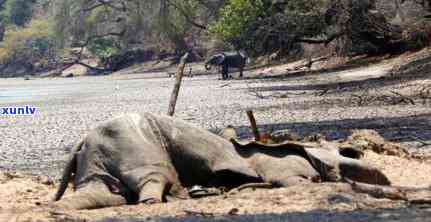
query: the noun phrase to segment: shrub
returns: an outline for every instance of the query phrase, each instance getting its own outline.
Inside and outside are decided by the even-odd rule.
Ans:
[[[33,64],[40,63],[46,63],[46,60],[49,60],[55,57],[55,46],[50,21],[46,20],[35,20],[30,22],[28,26],[24,28],[10,27],[6,31],[4,40],[0,45],[0,65],[4,66],[16,64],[23,64],[24,66],[33,67]]]
[[[95,40],[89,44],[88,49],[91,53],[101,59],[104,59],[112,56],[119,53],[119,49],[115,46],[115,44],[114,40],[110,39],[99,39]]]
[[[36,2],[36,0],[7,0],[5,3],[5,7],[1,14],[1,17],[5,19],[6,22],[15,25],[23,27],[24,26],[32,19],[33,7],[33,6]]]
[[[407,44],[407,49],[416,50],[421,49],[430,45],[431,41],[431,25],[426,21],[421,21],[414,24],[410,26],[404,33]]]

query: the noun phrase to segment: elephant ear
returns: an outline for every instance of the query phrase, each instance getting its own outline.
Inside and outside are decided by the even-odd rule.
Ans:
[[[215,64],[220,65],[225,61],[226,57],[224,54],[221,54],[216,56],[214,62],[215,60]]]

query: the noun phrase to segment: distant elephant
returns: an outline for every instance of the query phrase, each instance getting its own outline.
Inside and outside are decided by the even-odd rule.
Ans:
[[[389,181],[381,172],[359,160],[344,157],[339,154],[337,148],[325,143],[312,145],[290,142],[272,146],[256,143],[239,144],[234,139],[230,142],[219,136],[189,124],[181,120],[166,116],[146,114],[128,114],[106,122],[89,132],[85,138],[74,147],[64,170],[61,182],[55,197],[54,207],[70,209],[88,209],[113,206],[129,203],[143,203],[147,204],[177,199],[190,198],[186,188],[198,185],[209,187],[222,187],[232,189],[244,184],[266,182],[276,186],[288,186],[310,181],[339,181],[345,177],[355,181],[388,185]],[[76,192],[61,199],[71,179]]]
[[[243,71],[246,64],[247,57],[242,53],[240,52],[221,52],[223,53],[216,54],[211,56],[206,60],[205,65],[206,70],[210,70],[212,65],[213,66],[221,66],[222,68],[222,79],[225,79],[224,80],[228,78],[229,68],[239,68],[240,76],[241,77],[243,77]]]

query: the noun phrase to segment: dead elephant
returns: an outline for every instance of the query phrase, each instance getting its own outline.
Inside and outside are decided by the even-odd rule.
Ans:
[[[64,170],[61,183],[55,197],[57,207],[75,209],[88,209],[120,205],[128,203],[155,203],[177,198],[189,198],[185,188],[197,185],[208,187],[219,187],[234,188],[247,183],[269,182],[275,186],[287,186],[311,180],[320,181],[340,181],[343,177],[362,182],[384,184],[390,183],[382,173],[358,160],[342,157],[337,151],[327,144],[309,146],[305,144],[289,143],[271,146],[255,143],[241,144],[233,142],[174,118],[146,113],[125,115],[104,123],[90,132],[72,151],[71,156]],[[61,199],[71,179],[76,192]]]

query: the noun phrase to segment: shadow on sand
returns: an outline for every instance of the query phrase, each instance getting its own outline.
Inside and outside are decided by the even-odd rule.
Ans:
[[[284,123],[263,125],[259,125],[260,129],[270,131],[284,129],[288,129],[302,137],[314,134],[320,133],[326,136],[328,140],[333,140],[344,139],[351,135],[351,130],[358,129],[372,129],[378,132],[388,141],[407,142],[416,141],[418,138],[422,140],[431,140],[431,113],[426,114],[387,118],[382,117],[376,118],[352,119],[345,119],[329,121],[307,122],[300,122]],[[251,130],[249,126],[241,126],[236,127],[239,137],[249,137],[251,134]]]

